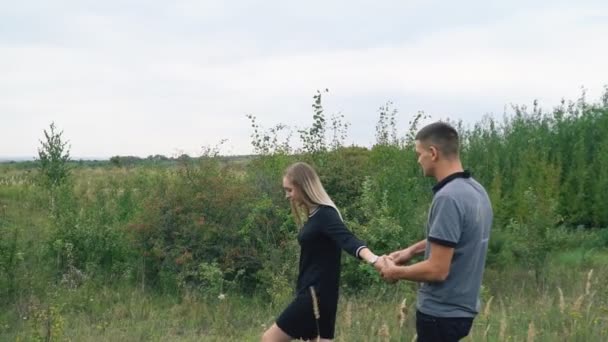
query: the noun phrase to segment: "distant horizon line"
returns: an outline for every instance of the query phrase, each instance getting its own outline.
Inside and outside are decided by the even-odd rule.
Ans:
[[[92,161],[109,161],[112,157],[116,156],[121,157],[132,157],[142,159],[146,159],[151,156],[163,156],[169,159],[178,159],[180,156],[168,156],[160,154],[151,154],[144,157],[132,155],[116,155],[108,157],[109,156],[99,156],[95,157],[87,156],[78,156],[70,157],[70,161],[77,161],[81,160]],[[0,162],[9,162],[13,161],[15,162],[34,161],[38,158],[35,156],[0,156]],[[243,157],[252,156],[255,154],[226,154],[228,155],[219,154],[220,157]],[[195,156],[189,155],[189,157],[193,158],[197,158],[201,156]]]

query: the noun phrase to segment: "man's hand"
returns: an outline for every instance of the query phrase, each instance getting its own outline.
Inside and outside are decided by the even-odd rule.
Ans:
[[[386,256],[382,256],[376,263],[375,266],[384,280],[389,283],[394,283],[398,280],[396,272],[398,268],[390,257]]]
[[[406,248],[406,249],[393,252],[393,253],[389,254],[388,258],[389,258],[397,265],[403,265],[405,264],[414,256],[410,248]]]

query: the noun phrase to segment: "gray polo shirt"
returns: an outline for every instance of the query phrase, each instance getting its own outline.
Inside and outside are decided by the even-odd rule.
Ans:
[[[423,313],[438,317],[473,317],[478,313],[480,305],[479,296],[493,217],[492,207],[487,193],[484,188],[465,171],[450,175],[439,183],[433,188],[435,192],[429,213],[427,229],[427,242],[425,254],[425,259],[429,258],[431,243],[435,243],[454,248],[454,252],[447,279],[442,282],[434,282],[422,283],[418,292],[417,309]]]

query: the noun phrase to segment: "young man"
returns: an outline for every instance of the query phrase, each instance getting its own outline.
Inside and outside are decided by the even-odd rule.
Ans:
[[[459,156],[459,139],[456,130],[446,123],[438,122],[422,128],[417,134],[415,144],[419,163],[425,176],[434,177],[438,182],[433,188],[434,195],[430,209],[426,231],[427,238],[399,251],[394,252],[380,261],[382,277],[388,281],[403,279],[423,283],[418,291],[416,324],[418,341],[457,341],[469,334],[473,320],[479,310],[479,296],[493,216],[490,200],[484,188],[472,178],[468,171],[464,171]],[[424,260],[408,266],[404,266],[412,257],[424,251]]]

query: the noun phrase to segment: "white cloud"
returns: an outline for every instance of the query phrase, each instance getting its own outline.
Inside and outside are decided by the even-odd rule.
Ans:
[[[245,17],[242,10],[187,1],[182,8],[158,9],[150,14],[133,11],[117,14],[111,9],[66,12],[60,24],[49,19],[41,28],[60,25],[45,38],[43,30],[17,41],[0,36],[0,112],[3,124],[0,128],[0,155],[33,155],[43,128],[54,120],[72,142],[73,155],[90,156],[172,154],[179,150],[194,154],[204,145],[212,145],[227,137],[232,153],[249,153],[249,123],[244,114],[253,114],[267,127],[282,122],[301,127],[309,122],[311,97],[316,89],[330,88],[326,104],[329,113],[341,111],[352,124],[351,137],[358,145],[372,142],[378,107],[391,98],[399,109],[402,123],[408,122],[406,115],[425,110],[437,117],[453,116],[473,122],[489,111],[501,116],[504,105],[511,103],[529,103],[536,98],[549,107],[557,104],[561,97],[576,99],[582,85],[589,89],[589,98],[597,98],[608,80],[603,72],[608,51],[605,39],[608,35],[607,6],[602,4],[584,7],[538,7],[529,11],[514,10],[499,20],[462,25],[449,25],[412,34],[395,31],[389,39],[341,42],[329,33],[327,38],[310,26],[315,34],[305,35],[299,25],[292,34],[303,39],[303,46],[298,48],[298,41],[272,40],[289,36],[291,32],[271,32],[272,26],[248,31],[246,22],[223,27],[221,22],[234,23]],[[341,9],[337,6],[319,18],[313,11],[303,12],[298,25],[310,20],[329,21]],[[357,36],[358,20],[342,19],[346,30]],[[272,19],[274,14],[269,12],[248,24]],[[196,26],[196,16],[202,12],[207,12]],[[325,48],[315,48],[315,35]],[[409,7],[413,12],[423,5],[416,3]],[[178,13],[184,17],[184,23],[175,22]],[[264,9],[250,9],[258,15],[264,14]],[[360,15],[362,11],[351,10],[350,15]],[[293,9],[280,8],[294,15]],[[380,33],[390,32],[385,26]]]

